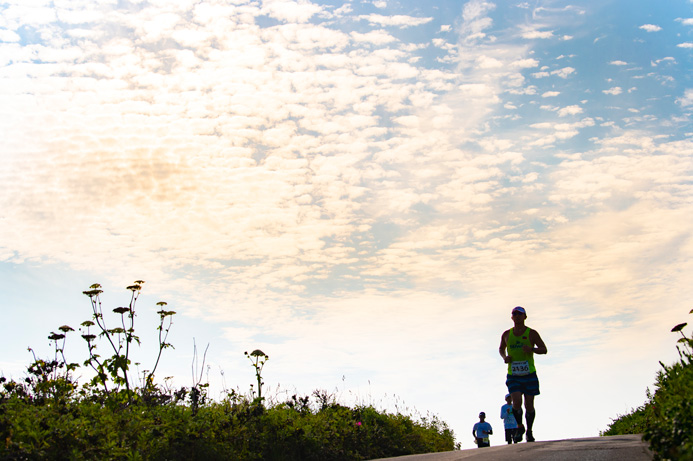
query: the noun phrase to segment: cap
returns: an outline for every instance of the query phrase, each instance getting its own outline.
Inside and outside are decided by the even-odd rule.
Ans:
[[[479,417],[484,417],[486,416],[485,413],[486,412],[480,412],[479,415]]]
[[[517,306],[513,308],[512,313],[519,312],[525,315],[526,315],[526,312],[524,308],[520,306]]]
[[[507,398],[511,397],[511,394],[506,394],[505,397],[505,399],[509,399]]]

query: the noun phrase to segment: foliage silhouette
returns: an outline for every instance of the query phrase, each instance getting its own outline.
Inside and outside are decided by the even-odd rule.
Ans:
[[[92,318],[82,323],[81,335],[87,346],[89,356],[83,365],[95,371],[95,378],[80,386],[73,375],[79,364],[67,362],[65,354],[67,335],[75,330],[65,324],[49,336],[55,352],[51,360],[34,359],[27,369],[26,379],[17,381],[0,377],[0,459],[57,459],[200,460],[359,460],[456,449],[453,432],[437,417],[414,420],[411,416],[381,412],[370,406],[358,405],[353,408],[339,405],[333,395],[317,390],[312,398],[294,395],[284,402],[269,401],[263,394],[262,370],[269,357],[258,349],[247,355],[255,369],[257,388],[247,396],[232,390],[219,402],[205,398],[208,383],[202,383],[202,374],[193,373],[193,385],[190,390],[157,384],[154,378],[163,350],[172,347],[167,341],[174,311],[165,310],[166,303],[159,303],[158,355],[151,371],[144,370],[140,387],[130,373],[131,346],[141,340],[135,333],[135,307],[143,282],[139,281],[129,287],[131,297],[129,305],[112,310],[117,322],[115,327],[105,315],[100,301],[101,285],[95,284],[83,293],[89,297],[92,309]],[[97,352],[97,346],[103,346],[113,354],[103,359]]]
[[[688,323],[680,323],[670,330],[681,335],[676,346],[680,360],[672,365],[666,365],[660,361],[662,369],[657,373],[654,394],[647,390],[647,402],[628,414],[617,417],[601,435],[643,434],[643,439],[648,442],[656,460],[693,460],[693,339],[688,337],[683,330]]]

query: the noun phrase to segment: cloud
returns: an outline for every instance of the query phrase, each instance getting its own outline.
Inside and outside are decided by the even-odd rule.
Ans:
[[[397,39],[391,35],[384,31],[373,31],[365,33],[351,32],[351,36],[354,41],[357,42],[371,43],[372,44],[381,46],[396,41]]]
[[[465,4],[462,15],[463,21],[459,31],[460,35],[467,41],[473,41],[485,38],[486,34],[482,32],[492,26],[493,21],[487,14],[495,9],[495,4],[481,0],[472,0]]]
[[[262,6],[262,13],[279,20],[287,22],[304,23],[308,22],[312,17],[322,11],[321,7],[315,4],[305,0],[291,1],[293,0],[264,0]]]
[[[374,25],[387,26],[395,26],[401,28],[405,28],[417,26],[429,23],[434,19],[431,17],[423,18],[401,15],[385,16],[383,15],[372,14],[368,15],[363,15],[358,18],[365,20]]]
[[[651,66],[654,67],[658,66],[659,64],[664,63],[675,64],[676,62],[675,58],[671,57],[667,57],[660,59],[651,61]]]
[[[21,38],[16,32],[10,30],[4,29],[0,29],[0,42],[18,42],[22,39]]]
[[[567,106],[558,110],[558,113],[559,117],[563,117],[571,115],[575,115],[579,114],[583,112],[583,110],[580,106],[574,105],[570,105],[572,106]]]
[[[683,107],[687,107],[693,105],[693,89],[689,88],[685,89],[684,94],[682,97],[676,99],[676,103],[681,105]]]
[[[691,26],[693,26],[693,18],[677,18],[676,21],[680,22],[684,25]]]
[[[611,65],[620,66],[624,66],[628,64],[628,63],[623,61],[617,60],[615,60],[608,63]]]
[[[683,43],[677,44],[676,46],[680,48],[690,49],[693,48],[693,42],[685,42]]]
[[[611,89],[601,91],[605,94],[612,95],[618,95],[622,93],[623,91],[621,87],[612,87]]]
[[[552,31],[527,30],[527,31],[522,32],[521,37],[527,39],[548,39],[554,36]]]
[[[533,58],[524,58],[522,59],[516,60],[511,63],[511,67],[516,68],[522,69],[535,67],[539,65],[539,61]]]
[[[551,75],[555,75],[559,77],[564,79],[575,72],[575,69],[571,67],[567,67],[560,69],[552,71],[551,70]]]
[[[542,98],[555,97],[561,94],[557,91],[548,91],[541,94]]]
[[[657,32],[662,30],[663,29],[659,26],[651,24],[645,24],[639,27],[639,28],[646,31],[647,32]]]

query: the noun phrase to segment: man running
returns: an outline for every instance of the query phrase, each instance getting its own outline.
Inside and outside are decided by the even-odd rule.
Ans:
[[[512,309],[511,317],[514,323],[514,327],[504,332],[501,337],[499,352],[504,361],[508,366],[506,385],[512,399],[512,411],[518,425],[518,434],[520,441],[525,431],[522,421],[522,411],[523,396],[526,412],[526,436],[527,442],[535,442],[532,430],[535,417],[534,397],[540,394],[539,384],[534,363],[534,354],[547,354],[547,348],[537,331],[525,326],[526,312],[523,307],[518,306]]]

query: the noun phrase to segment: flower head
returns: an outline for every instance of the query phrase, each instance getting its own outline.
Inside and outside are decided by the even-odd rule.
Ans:
[[[682,330],[686,325],[687,327],[687,323],[681,323],[672,328],[671,332],[678,332]]]

